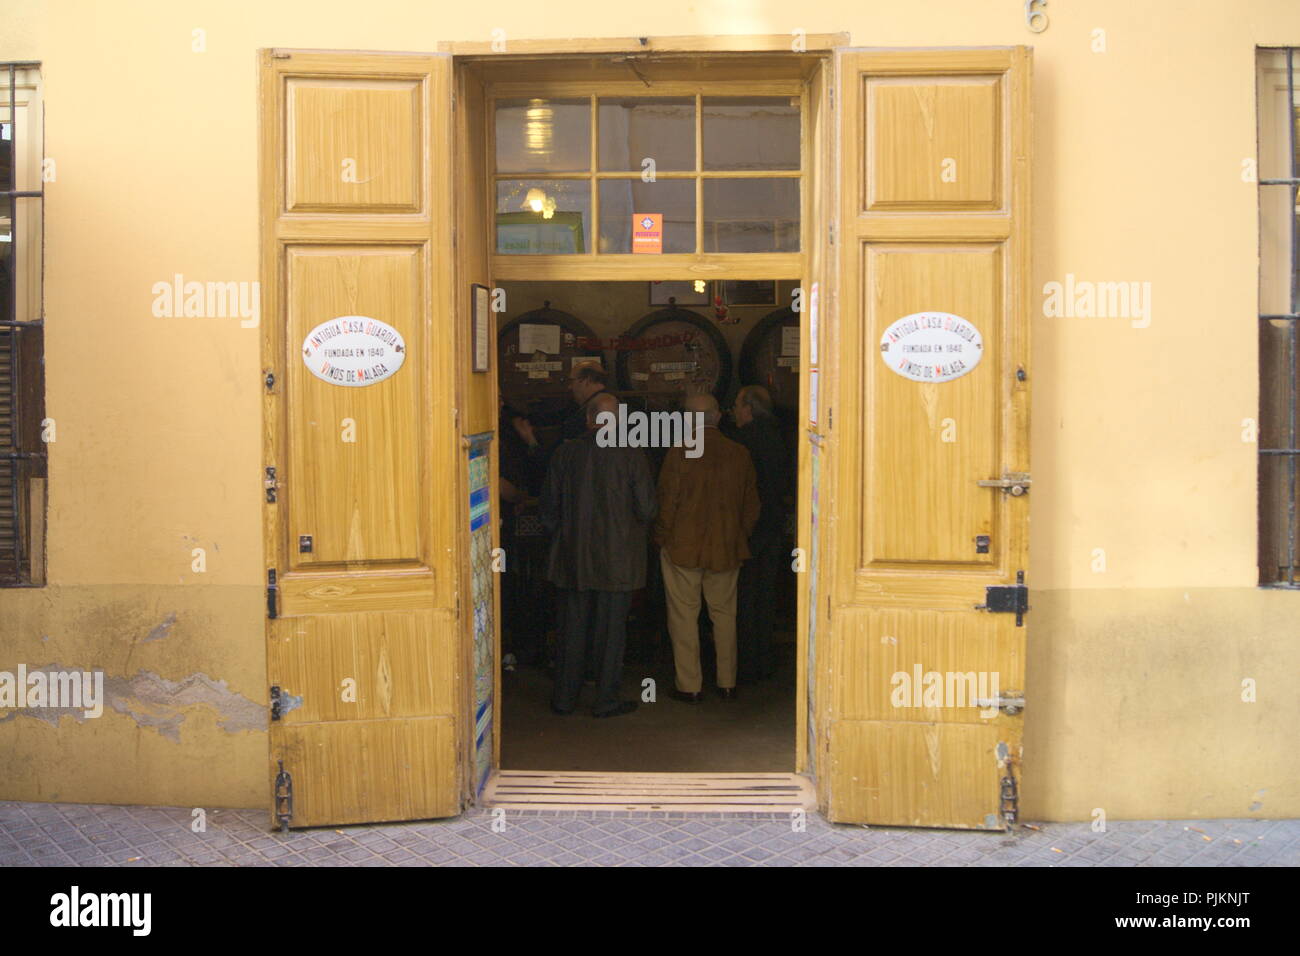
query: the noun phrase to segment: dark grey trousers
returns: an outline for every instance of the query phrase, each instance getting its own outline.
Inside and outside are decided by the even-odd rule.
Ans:
[[[563,588],[561,593],[564,604],[564,627],[557,654],[556,679],[552,703],[555,708],[567,711],[576,708],[586,670],[595,670],[597,691],[593,712],[604,713],[619,705],[626,641],[626,623],[633,592],[581,591]],[[589,666],[586,660],[590,638],[594,659]]]

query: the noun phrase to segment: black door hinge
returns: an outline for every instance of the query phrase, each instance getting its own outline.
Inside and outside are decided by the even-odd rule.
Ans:
[[[265,386],[268,391],[273,390],[275,382],[275,376],[273,371],[267,371],[264,378]]]
[[[264,485],[267,504],[277,502],[277,489],[276,468],[273,466],[265,466],[265,472]]]
[[[1030,608],[1028,601],[1028,590],[1024,583],[1024,570],[1017,570],[1016,585],[1010,586],[991,586],[986,588],[986,603],[974,607],[978,610],[984,610],[994,613],[1014,613],[1016,617],[1016,627],[1023,626],[1023,616]]]
[[[278,615],[278,594],[277,573],[275,569],[267,569],[267,586],[266,590],[267,604],[267,614],[270,619],[276,619]]]
[[[272,685],[270,689],[270,717],[271,721],[279,721],[282,717],[282,697],[280,685]]]
[[[279,770],[275,782],[275,811],[280,830],[283,834],[288,831],[293,812],[293,792],[291,775],[284,769],[283,760],[278,761]]]

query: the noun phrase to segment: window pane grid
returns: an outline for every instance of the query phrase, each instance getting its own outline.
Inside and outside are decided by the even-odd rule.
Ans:
[[[503,98],[493,100],[494,168],[499,215],[513,215],[509,226],[517,232],[529,217],[529,209],[505,210],[500,197],[524,188],[542,191],[533,206],[536,218],[559,201],[550,191],[571,195],[561,184],[589,180],[586,209],[571,211],[583,217],[582,232],[591,239],[570,251],[590,255],[629,254],[632,215],[664,214],[663,254],[798,252],[799,248],[802,182],[795,182],[793,210],[787,200],[776,209],[755,208],[745,217],[709,223],[709,197],[730,183],[754,182],[749,189],[756,204],[765,201],[775,180],[803,180],[802,159],[791,162],[783,153],[802,157],[799,97],[712,96],[697,92],[692,96],[629,95],[549,98]],[[582,107],[589,125],[584,134],[587,169],[537,169],[538,163],[501,160],[522,155],[517,145],[502,147],[500,142],[533,144],[537,151],[573,157],[577,153],[554,140],[555,130],[509,129],[499,110],[512,110],[540,123],[555,115],[555,106]],[[746,111],[780,116],[785,128],[793,117],[793,143],[776,150],[777,160],[746,159],[743,149],[726,151],[735,145],[719,141],[709,151],[709,122],[727,121],[733,130],[742,129]],[[678,191],[652,188],[655,184],[694,183],[693,242],[683,247],[679,231],[686,225]],[[508,254],[539,253],[543,244],[514,241],[504,248],[499,234],[495,251]],[[630,202],[668,203],[671,196],[671,208],[622,208]],[[666,130],[683,140],[664,147],[654,131]],[[556,232],[545,220],[535,223],[539,229]],[[645,129],[635,129],[634,117],[644,117]],[[639,148],[650,141],[662,144],[660,149]],[[686,106],[691,112],[689,127],[683,112]],[[756,144],[762,135],[750,135]]]

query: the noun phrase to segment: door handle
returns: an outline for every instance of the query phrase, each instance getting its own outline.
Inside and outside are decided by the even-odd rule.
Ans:
[[[977,486],[984,487],[999,488],[1013,496],[1022,496],[1028,492],[1031,484],[1030,475],[1022,473],[1007,473],[1004,477],[997,479],[982,479],[977,481]]]

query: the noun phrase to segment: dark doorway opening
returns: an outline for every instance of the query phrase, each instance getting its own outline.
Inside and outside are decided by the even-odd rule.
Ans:
[[[501,400],[502,546],[508,555],[502,589],[501,769],[506,770],[646,772],[792,771],[796,765],[797,575],[792,569],[796,514],[799,347],[798,279],[738,283],[562,282],[504,282],[507,308],[499,317],[497,365]],[[658,549],[648,544],[646,584],[630,596],[621,697],[639,702],[636,712],[611,719],[593,718],[594,679],[584,687],[574,714],[558,716],[550,708],[561,621],[557,592],[545,574],[552,540],[540,517],[540,499],[546,473],[578,406],[567,381],[575,363],[597,361],[609,376],[608,388],[631,411],[677,411],[688,393],[710,392],[725,412],[720,430],[731,439],[740,437],[733,413],[742,387],[760,385],[771,399],[784,450],[784,485],[779,514],[779,549],[772,584],[759,595],[760,621],[771,625],[772,644],[765,675],[756,673],[750,614],[738,613],[737,638],[740,675],[735,700],[718,694],[712,629],[705,608],[700,615],[702,702],[690,705],[673,698],[674,662]],[[650,474],[657,482],[667,449],[645,448]],[[588,675],[594,677],[594,655],[588,655]]]

